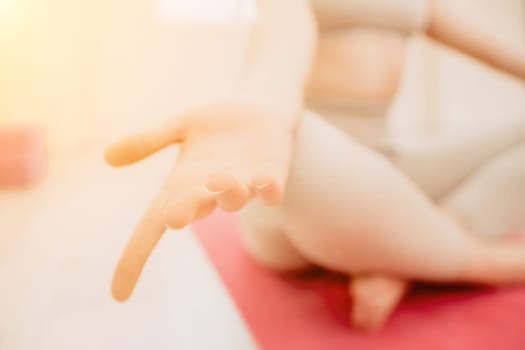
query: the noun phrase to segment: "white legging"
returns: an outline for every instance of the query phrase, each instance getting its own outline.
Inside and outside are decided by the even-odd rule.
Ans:
[[[488,248],[468,232],[487,234],[515,229],[525,223],[525,206],[519,204],[525,200],[525,123],[453,145],[436,146],[404,153],[397,151],[382,155],[356,142],[347,134],[314,113],[307,112],[303,117],[297,131],[294,153],[284,200],[278,208],[268,208],[257,202],[251,203],[240,213],[244,227],[243,239],[248,249],[256,259],[268,266],[282,270],[301,268],[313,263],[352,274],[376,272],[410,278],[430,280],[485,280],[489,282],[497,275],[505,281],[520,278],[525,279],[525,250],[497,246]],[[478,270],[472,272],[471,265],[478,267],[488,259],[511,255],[515,258],[508,263],[518,268],[519,273],[510,275],[494,274],[488,277]],[[465,227],[449,219],[439,207],[458,217]],[[504,263],[501,268],[506,271]]]

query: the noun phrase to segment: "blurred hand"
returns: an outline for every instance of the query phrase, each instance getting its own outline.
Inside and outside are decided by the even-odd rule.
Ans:
[[[144,264],[167,227],[178,229],[208,215],[217,207],[230,211],[240,210],[252,197],[258,196],[268,205],[278,204],[281,199],[289,165],[293,132],[293,125],[289,122],[290,118],[282,118],[278,114],[248,105],[230,104],[221,104],[193,111],[177,117],[168,124],[151,131],[138,134],[120,141],[107,149],[106,158],[112,166],[123,166],[139,161],[172,144],[180,144],[180,154],[172,171],[145,213],[132,235],[116,268],[112,285],[112,293],[115,299],[121,301],[128,299],[141,273]]]

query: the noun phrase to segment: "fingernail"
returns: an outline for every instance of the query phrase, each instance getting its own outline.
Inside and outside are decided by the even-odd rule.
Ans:
[[[182,229],[188,225],[193,221],[194,215],[191,211],[182,212],[185,209],[177,209],[170,212],[176,212],[176,215],[169,215],[169,211],[165,211],[164,216],[164,225],[167,230],[178,230]]]
[[[271,185],[269,184],[259,184],[254,186],[257,192],[263,192],[269,189],[270,189]]]
[[[206,186],[204,185],[205,190],[215,195],[219,195],[224,193],[226,192],[225,190],[219,191],[214,191],[210,189]]]

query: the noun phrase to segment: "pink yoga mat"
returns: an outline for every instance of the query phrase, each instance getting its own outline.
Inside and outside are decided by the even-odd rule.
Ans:
[[[300,277],[282,276],[270,272],[254,263],[243,249],[238,237],[239,230],[235,218],[231,215],[218,212],[206,219],[196,223],[194,227],[201,242],[235,302],[259,346],[263,350],[353,349],[358,350],[471,350],[521,350],[525,349],[525,288],[481,289],[453,287],[416,287],[403,303],[383,330],[374,335],[364,334],[351,328],[348,318],[351,302],[346,290],[346,278],[327,273]]]

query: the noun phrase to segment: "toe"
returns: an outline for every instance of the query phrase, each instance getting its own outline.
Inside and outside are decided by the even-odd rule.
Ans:
[[[368,331],[377,331],[383,324],[390,312],[390,306],[386,300],[380,298],[380,296],[372,295],[362,296],[354,298],[354,304],[352,310],[352,322],[354,326],[360,329]]]
[[[388,319],[402,298],[409,284],[405,281],[380,277],[365,277],[363,278],[355,278],[351,283],[350,289],[354,302],[351,318],[354,325],[359,328],[369,331],[376,331],[380,329]]]
[[[363,329],[364,330],[368,329],[367,325],[368,323],[369,312],[367,307],[361,302],[354,301],[351,312],[351,321],[353,326],[359,329]]]
[[[374,300],[370,303],[369,308],[369,314],[366,326],[367,331],[379,331],[386,322],[390,316],[396,306],[398,301],[396,297],[392,295],[377,295]]]

